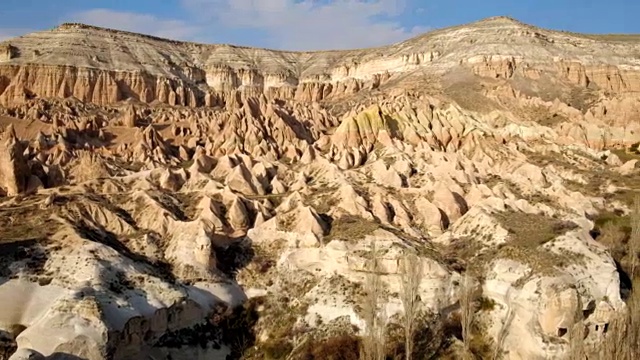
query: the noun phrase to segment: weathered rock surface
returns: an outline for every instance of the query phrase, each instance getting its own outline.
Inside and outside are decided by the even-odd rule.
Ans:
[[[396,44],[378,49],[322,52],[292,52],[245,48],[227,45],[209,45],[179,42],[80,24],[64,24],[52,30],[29,34],[6,43],[0,62],[0,89],[0,103],[7,105],[21,103],[32,97],[75,97],[82,101],[107,104],[130,98],[149,103],[156,101],[172,105],[199,106],[230,102],[236,90],[255,95],[262,93],[271,98],[284,98],[302,101],[316,101],[378,87],[412,71],[425,71],[442,74],[461,66],[480,76],[501,79],[524,78],[538,81],[544,72],[580,87],[595,85],[605,90],[620,93],[640,90],[640,69],[636,63],[638,43],[613,41],[603,37],[561,33],[532,27],[508,18],[496,17],[456,28],[439,30]],[[58,44],[44,50],[40,44]],[[259,63],[251,62],[250,58],[260,59]],[[207,84],[207,90],[202,90],[201,84]],[[83,46],[87,41],[92,47]]]
[[[24,192],[27,188],[29,176],[29,169],[23,154],[23,148],[11,124],[0,137],[0,191],[4,192],[6,195],[11,196]]]
[[[625,309],[624,295],[630,292],[610,251],[597,237],[600,216],[625,216],[632,210],[628,199],[637,190],[640,100],[639,43],[634,38],[589,36],[543,30],[506,18],[494,18],[435,32],[379,49],[325,52],[291,52],[178,42],[79,24],[66,24],[50,31],[30,34],[0,45],[0,303],[0,346],[11,359],[46,358],[58,353],[88,359],[204,359],[249,356],[260,359],[275,341],[292,350],[310,339],[340,330],[363,334],[367,316],[362,312],[368,277],[377,272],[383,288],[379,310],[390,323],[404,313],[399,294],[404,277],[400,264],[408,253],[419,254],[417,266],[424,274],[417,287],[422,310],[456,318],[464,279],[477,278],[477,292],[494,307],[481,309],[477,317],[496,354],[508,348],[507,359],[563,358],[568,355],[572,328],[602,326]],[[599,335],[592,331],[585,342],[598,346]],[[243,302],[247,307],[224,311]],[[374,257],[379,270],[369,269]]]

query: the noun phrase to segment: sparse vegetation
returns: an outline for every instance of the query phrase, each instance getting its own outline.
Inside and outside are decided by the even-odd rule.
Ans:
[[[184,161],[181,163],[180,164],[180,168],[184,169],[188,169],[189,168],[194,164],[194,160],[192,159],[190,160]]]
[[[371,246],[369,263],[368,265],[365,283],[365,299],[363,305],[363,309],[365,325],[365,334],[363,338],[361,350],[362,360],[384,360],[385,356],[384,349],[385,349],[386,331],[387,320],[386,315],[380,308],[382,300],[382,285],[380,277],[379,268],[378,250],[375,241]]]
[[[161,347],[178,348],[185,346],[198,346],[204,349],[208,347],[219,348],[221,344],[227,346],[231,349],[230,359],[243,359],[243,354],[255,344],[254,328],[259,317],[257,309],[263,302],[263,298],[254,298],[233,309],[221,303],[204,322],[190,328],[176,330],[167,332],[155,342],[155,346]]]
[[[640,280],[634,279],[635,290],[627,301],[627,312],[620,314],[615,314],[615,316],[608,325],[608,329],[603,335],[604,339],[602,345],[597,353],[597,358],[600,360],[610,359],[623,360],[629,360],[636,359],[640,351],[640,292],[636,289],[640,289]]]
[[[480,276],[484,271],[486,265],[497,258],[503,258],[512,259],[530,266],[536,274],[556,274],[558,268],[581,261],[580,257],[576,254],[565,254],[561,249],[556,251],[549,246],[554,238],[576,228],[576,224],[539,215],[516,212],[505,212],[493,214],[503,227],[509,231],[509,236],[506,243],[496,247],[485,248],[480,240],[472,239],[460,239],[453,241],[448,250],[448,258],[457,258],[456,264],[461,263],[465,269],[475,276]]]
[[[288,358],[292,360],[361,360],[360,354],[361,340],[357,335],[349,333],[341,333],[322,339],[311,339],[307,341]]]
[[[618,216],[612,213],[604,212],[595,220],[597,240],[608,248],[611,255],[621,266],[627,273],[631,273],[632,262],[630,256],[631,238],[633,230],[632,227],[632,215],[622,216]]]
[[[422,264],[417,254],[407,253],[401,261],[401,272],[402,276],[401,283],[401,292],[400,297],[403,305],[404,315],[403,321],[405,334],[405,360],[411,360],[414,350],[414,335],[416,331],[417,318],[420,311],[419,306],[420,302],[419,295],[419,287],[422,280],[423,273]]]
[[[568,121],[567,117],[561,114],[554,112],[550,111],[550,109],[546,107],[537,105],[537,106],[523,107],[520,111],[520,113],[524,119],[534,121],[543,126],[554,128],[555,126]]]
[[[192,220],[196,218],[200,210],[197,207],[199,203],[202,198],[200,194],[193,192],[176,192],[171,195],[176,198],[179,202],[182,212],[187,219]]]
[[[638,150],[638,144],[633,144],[630,148],[626,149],[612,149],[611,152],[617,156],[624,163],[631,160],[640,160],[640,153]]]
[[[30,290],[41,297],[27,303],[29,314],[93,315],[109,324],[125,321],[124,331],[112,331],[103,339],[109,349],[133,341],[167,359],[164,350],[202,357],[201,349],[231,349],[229,359],[340,360],[497,359],[519,340],[510,325],[515,316],[535,340],[524,345],[554,354],[567,344],[564,333],[569,330],[574,358],[630,359],[640,351],[640,199],[640,171],[618,171],[605,156],[581,145],[607,149],[637,136],[628,112],[637,107],[626,70],[615,71],[630,51],[605,51],[589,49],[590,39],[624,42],[640,38],[611,35],[572,37],[553,34],[505,18],[459,27],[457,32],[442,29],[393,47],[323,55],[290,54],[274,62],[261,59],[263,52],[224,46],[224,53],[240,51],[251,70],[213,63],[206,46],[143,38],[144,48],[162,45],[162,51],[134,51],[137,35],[68,24],[63,49],[35,49],[35,41],[50,33],[21,38],[5,55],[16,69],[7,73],[0,125],[12,124],[11,143],[21,145],[1,154],[0,195],[0,281],[13,281],[21,300],[29,300]],[[576,317],[576,329],[563,326],[550,336],[535,310],[530,321],[521,317],[522,303],[510,302],[513,289],[519,302],[545,300],[554,287],[542,294],[528,287],[544,276],[558,277],[581,296]],[[85,54],[92,67],[78,76],[72,66],[60,67],[69,79],[46,85],[48,69],[20,69],[65,55],[99,49],[101,36],[84,36],[95,30],[107,35],[114,59],[100,52]],[[585,328],[593,303],[619,305],[614,266],[620,271],[621,293],[630,310],[606,324],[599,356],[585,339],[593,329]],[[216,93],[207,89],[214,76],[237,75],[287,85],[279,90],[245,86]],[[322,223],[323,241],[270,231],[270,224],[283,231],[316,229],[316,219],[297,218],[297,203],[315,208]],[[541,214],[571,214],[582,227],[595,209],[602,210],[592,235],[608,248],[615,262],[575,224]],[[60,329],[60,339],[28,339],[58,349],[81,350],[69,329]],[[201,319],[192,317],[224,299],[236,300],[243,288],[249,298],[241,307],[218,306]],[[613,152],[624,161],[640,159],[639,143]],[[166,323],[170,330],[156,327],[143,317],[128,318],[162,304],[151,320]],[[195,151],[210,168],[197,175],[188,171]],[[387,180],[374,176],[376,160],[396,168]],[[1,319],[11,340],[5,345],[15,351],[14,320]],[[529,46],[563,60],[545,65]],[[502,45],[522,50],[516,59],[497,55]],[[370,61],[371,79],[350,79]],[[204,196],[211,199],[211,213],[197,208]],[[128,104],[128,126],[121,126],[122,107]],[[261,79],[268,64],[276,77]],[[515,211],[533,206],[540,215]],[[396,61],[407,66],[384,73]],[[73,296],[57,296],[66,289],[76,289]],[[91,281],[77,284],[87,274],[96,274]],[[89,99],[117,105],[91,105]],[[480,47],[490,52],[469,56]],[[477,184],[482,177],[493,190]],[[34,317],[15,311],[18,319]],[[254,230],[258,219],[268,223]],[[57,93],[66,100],[46,98]],[[588,65],[588,58],[604,60]]]
[[[330,212],[338,203],[338,199],[330,194],[333,189],[325,189],[317,195],[316,200],[313,205],[314,209],[320,214],[326,214]]]
[[[488,83],[491,81],[487,79],[480,79],[474,76],[471,70],[466,69],[453,71],[445,75],[443,82],[445,85],[441,91],[457,103],[461,107],[468,110],[482,112],[488,112],[498,106],[495,101],[483,95],[483,90],[487,85],[484,80]]]
[[[51,209],[40,209],[37,199],[30,199],[17,206],[0,208],[0,243],[5,243],[22,240],[43,239],[53,234],[60,225],[51,217]]]
[[[325,242],[337,239],[352,241],[357,241],[372,233],[380,227],[380,224],[370,220],[367,220],[357,216],[348,215],[344,215],[335,219],[331,223],[331,228],[329,233],[325,238]]]
[[[635,359],[640,351],[640,278],[637,273],[636,268],[640,227],[640,198],[635,197],[631,215],[627,218],[616,217],[612,214],[605,214],[596,223],[604,224],[600,226],[598,240],[609,247],[613,256],[623,263],[622,267],[627,269],[630,278],[629,295],[626,299],[626,308],[623,312],[615,313],[603,332],[600,346],[594,348],[589,346],[582,338],[583,336],[579,329],[572,337],[570,359],[584,359],[586,354],[591,359],[606,360],[610,359],[623,360]],[[582,326],[579,322],[576,326]]]
[[[460,292],[459,301],[462,338],[464,345],[465,353],[463,358],[468,360],[471,353],[472,339],[473,338],[472,331],[472,325],[474,321],[474,317],[475,309],[473,308],[475,300],[474,287],[472,280],[466,272],[463,276],[462,282],[460,286]]]
[[[536,248],[548,242],[570,230],[577,228],[577,224],[558,220],[543,215],[533,214],[528,214],[521,212],[502,212],[495,214],[495,217],[504,228],[508,230],[510,234],[509,245],[526,248]]]
[[[295,223],[296,219],[294,213],[286,213],[280,215],[276,218],[277,222],[277,230],[282,231],[289,232],[293,230],[294,228]]]
[[[640,252],[640,196],[636,196],[634,200],[634,204],[631,215],[631,226],[632,230],[628,242],[628,251],[630,259],[630,277],[634,279],[637,272],[638,255]]]
[[[478,297],[477,301],[478,305],[478,311],[491,311],[495,308],[496,304],[495,300],[492,299],[487,297],[481,296],[482,297]]]

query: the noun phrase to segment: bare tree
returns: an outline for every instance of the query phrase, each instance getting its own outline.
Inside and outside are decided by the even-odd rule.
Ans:
[[[585,326],[581,319],[576,318],[576,322],[573,326],[569,335],[570,335],[569,353],[568,360],[585,360],[587,355],[586,352],[586,345],[584,340],[585,336]]]
[[[401,292],[400,296],[403,305],[404,313],[405,351],[405,360],[411,360],[414,349],[414,338],[419,315],[419,307],[420,303],[419,294],[419,288],[423,273],[422,264],[418,256],[412,253],[407,253],[403,258],[400,265],[401,275]]]
[[[363,306],[365,326],[365,335],[363,339],[361,357],[364,360],[384,360],[385,356],[384,347],[385,349],[385,339],[386,319],[379,310],[381,301],[382,291],[377,247],[374,241],[371,246],[369,265],[365,281],[365,289],[366,295]]]
[[[507,312],[496,341],[496,344],[493,355],[493,360],[499,359],[502,353],[502,349],[504,340],[508,334],[508,330],[513,320],[515,314],[510,306],[507,308]]]
[[[628,252],[630,259],[630,275],[631,279],[635,279],[636,268],[637,266],[638,253],[640,250],[640,196],[636,195],[634,199],[633,209],[631,215],[631,225],[632,231],[628,243]]]
[[[469,354],[471,354],[471,341],[472,331],[471,327],[473,322],[474,310],[474,296],[472,279],[465,273],[462,279],[459,301],[461,317],[462,336],[465,349],[465,358],[469,358]]]
[[[629,297],[626,302],[626,308],[623,313],[617,313],[606,326],[606,330],[603,334],[602,344],[597,355],[599,359],[629,360],[636,359],[640,353],[640,279],[636,278],[635,274],[638,263],[637,258],[640,247],[640,197],[636,196],[634,200],[634,207],[631,216],[631,223],[632,231],[628,243],[628,254],[630,258],[630,274],[632,282],[631,292]]]
[[[595,358],[601,360],[633,360],[637,358],[640,353],[640,294],[637,290],[633,290],[627,302],[626,311],[617,313],[606,325],[606,330],[602,335],[602,343]],[[640,281],[636,280],[633,284],[633,289],[640,288]]]
[[[610,144],[609,143],[609,136],[607,128],[603,128],[601,136],[602,144],[602,150],[607,150]]]
[[[598,358],[602,360],[608,359],[617,360],[632,360],[631,350],[628,346],[630,341],[627,337],[628,329],[628,320],[624,314],[618,314],[608,323],[608,331],[603,336],[602,343],[598,350]]]

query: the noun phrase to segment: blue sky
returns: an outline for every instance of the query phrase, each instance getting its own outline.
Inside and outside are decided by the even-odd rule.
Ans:
[[[432,29],[467,23],[491,16],[506,15],[536,26],[554,29],[593,33],[640,33],[640,21],[636,20],[640,12],[640,1],[636,0],[456,0],[90,0],[1,0],[0,13],[0,40],[39,30],[49,29],[63,22],[74,21],[138,32],[177,39],[211,43],[222,43],[296,50],[325,49],[333,48],[338,49],[382,45],[399,41]]]

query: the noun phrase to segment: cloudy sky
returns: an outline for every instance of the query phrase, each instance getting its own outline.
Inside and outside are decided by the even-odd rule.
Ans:
[[[294,50],[339,49],[380,45],[396,42],[430,30],[475,21],[489,16],[508,15],[530,24],[548,28],[591,33],[640,33],[640,22],[636,19],[640,11],[640,1],[636,0],[364,0],[0,0],[0,40],[9,38],[33,31],[49,29],[63,22],[80,22],[176,39],[212,43],[224,43]]]

